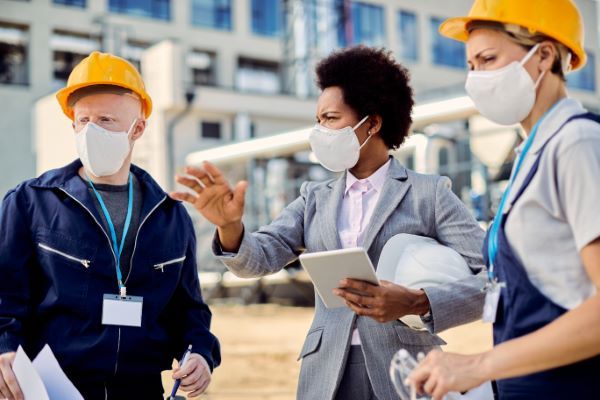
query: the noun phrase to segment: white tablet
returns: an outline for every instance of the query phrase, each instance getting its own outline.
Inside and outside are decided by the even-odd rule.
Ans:
[[[346,306],[344,300],[338,296],[334,295],[332,290],[339,287],[339,282],[343,279],[348,278],[366,281],[378,285],[378,280],[373,266],[366,252],[363,248],[350,248],[346,249],[311,253],[307,253],[300,255],[299,260],[311,279],[317,292],[327,308],[337,308]]]

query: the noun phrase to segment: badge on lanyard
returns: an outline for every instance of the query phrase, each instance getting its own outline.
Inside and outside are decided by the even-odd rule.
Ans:
[[[484,290],[486,294],[482,318],[483,322],[488,323],[494,323],[496,318],[499,301],[501,293],[501,289],[506,286],[503,282],[499,282],[495,280],[487,283],[483,290]]]
[[[104,294],[103,303],[102,320],[102,324],[107,325],[113,325],[141,327],[143,298],[138,296],[127,296],[127,291],[122,278],[122,274],[120,266],[120,260],[128,230],[131,222],[133,203],[133,186],[131,173],[129,174],[128,201],[128,206],[120,244],[118,242],[115,228],[107,208],[101,196],[97,191],[92,182],[88,176],[88,181],[100,205],[109,229],[112,241],[112,245],[116,261],[115,265],[119,294]]]
[[[135,296],[127,296],[123,297],[119,295],[105,294],[103,299],[102,322],[103,325],[115,325],[122,326],[141,327],[143,301],[143,297]]]

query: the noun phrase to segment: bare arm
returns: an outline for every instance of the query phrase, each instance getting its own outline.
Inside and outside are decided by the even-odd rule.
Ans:
[[[436,399],[441,399],[448,391],[463,391],[476,386],[487,380],[515,377],[572,364],[600,354],[600,294],[596,293],[582,304],[539,330],[519,338],[505,342],[484,353],[468,356],[437,352],[430,353],[411,377],[411,381],[418,387],[422,387]],[[580,254],[587,273],[597,289],[600,289],[600,237],[580,250]]]

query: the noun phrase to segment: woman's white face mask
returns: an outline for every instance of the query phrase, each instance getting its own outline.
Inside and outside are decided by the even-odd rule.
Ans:
[[[355,132],[367,119],[368,115],[353,127],[349,126],[341,129],[331,129],[319,124],[316,124],[310,134],[309,139],[310,145],[316,157],[323,167],[334,172],[340,172],[352,168],[358,163],[361,148],[370,140],[371,134],[361,146]]]
[[[535,83],[524,66],[540,47],[537,43],[521,61],[515,61],[504,67],[493,71],[470,71],[466,81],[465,88],[468,94],[481,114],[492,121],[502,125],[511,125],[523,121],[530,113],[535,103],[537,88],[546,71],[542,72]]]
[[[78,154],[86,170],[95,176],[100,177],[109,176],[114,174],[121,168],[131,149],[130,140],[130,134],[138,120],[136,117],[127,132],[116,132],[105,129],[92,122],[88,122],[80,131],[75,134],[76,144]]]

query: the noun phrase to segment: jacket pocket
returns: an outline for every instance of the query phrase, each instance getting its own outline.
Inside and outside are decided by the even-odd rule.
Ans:
[[[422,346],[426,347],[446,345],[446,342],[438,336],[431,333],[427,331],[422,331],[411,329],[410,327],[403,325],[395,325],[394,327],[401,343],[414,346]]]
[[[163,262],[156,264],[153,265],[154,270],[159,271],[164,273],[165,269],[165,267],[171,266],[175,264],[182,263],[186,258],[186,256],[181,256],[183,257],[180,257]]]
[[[297,360],[302,359],[307,356],[318,351],[320,346],[323,332],[325,328],[317,328],[312,330],[308,333],[304,343],[303,347]]]
[[[50,246],[44,243],[38,243],[38,247],[42,249],[43,251],[54,254],[72,262],[80,264],[87,269],[90,266],[91,262],[90,260],[81,258],[74,256]]]

